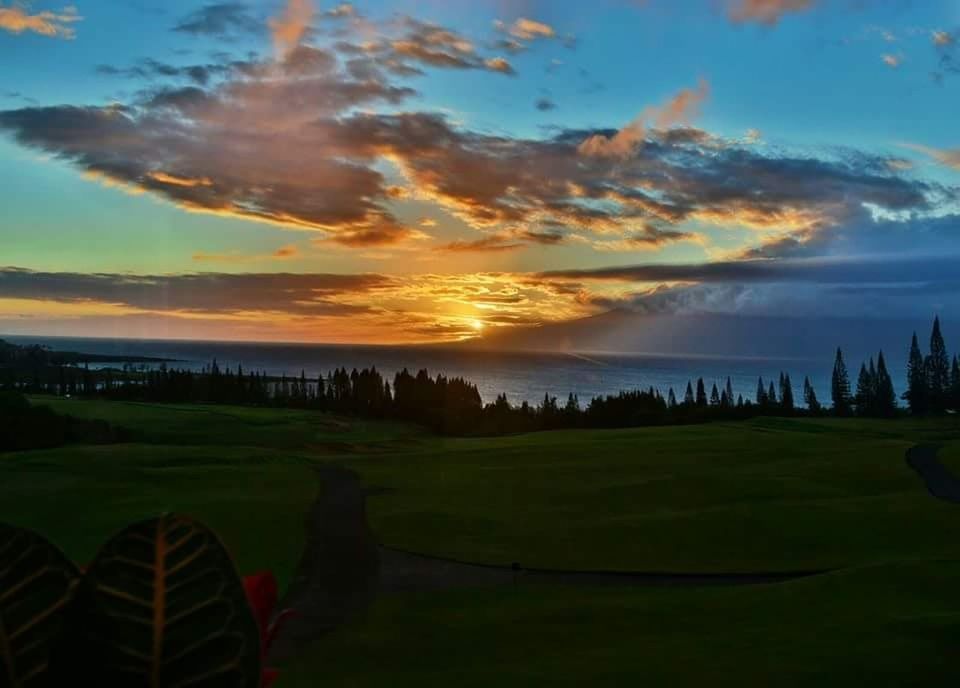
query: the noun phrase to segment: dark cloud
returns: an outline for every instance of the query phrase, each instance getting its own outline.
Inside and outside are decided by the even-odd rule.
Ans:
[[[803,243],[815,234],[862,216],[865,208],[900,214],[926,214],[957,198],[957,190],[906,175],[889,157],[839,149],[804,155],[722,139],[689,124],[690,104],[706,98],[707,88],[683,89],[663,107],[643,110],[654,125],[557,132],[544,138],[518,138],[470,130],[435,112],[399,111],[416,92],[402,80],[429,66],[501,70],[465,36],[437,25],[397,16],[386,26],[361,26],[384,34],[365,43],[343,40],[328,48],[293,42],[278,60],[239,60],[220,54],[212,64],[182,67],[145,59],[130,70],[107,66],[107,71],[156,79],[127,103],[103,107],[71,105],[0,110],[0,128],[22,145],[55,156],[96,177],[158,195],[187,209],[324,232],[325,238],[347,246],[387,245],[423,236],[397,219],[391,205],[405,188],[386,176],[385,161],[399,169],[407,189],[442,207],[472,227],[504,238],[501,247],[530,243],[551,244],[576,236],[603,250],[637,250],[697,238],[680,223],[695,222],[769,230]],[[230,27],[247,13],[244,4],[206,5],[186,26]],[[547,35],[553,28],[529,20],[510,29],[521,41]],[[616,158],[591,152],[617,146]],[[346,24],[364,21],[353,14]]]
[[[789,233],[745,250],[739,256],[744,259],[763,258],[807,258],[852,255],[885,255],[898,256],[924,254],[931,255],[944,250],[960,253],[960,215],[954,214],[936,217],[917,217],[904,220],[886,220],[874,219],[865,212],[849,221],[819,229]]]
[[[546,97],[542,97],[535,101],[535,106],[538,111],[545,112],[555,110],[557,107],[556,103],[550,99]]]
[[[803,283],[826,284],[951,282],[960,283],[956,270],[959,254],[952,256],[921,256],[902,258],[864,258],[860,257],[803,259],[722,261],[707,263],[677,264],[648,264],[605,268],[552,271],[540,273],[539,277],[545,279],[576,280],[594,280],[649,283],[681,282],[688,283]]]
[[[213,36],[222,38],[241,33],[257,33],[262,31],[264,27],[263,22],[252,15],[250,8],[245,3],[231,2],[208,4],[184,17],[173,27],[173,31],[195,35],[202,35]]]
[[[126,78],[147,80],[162,79],[187,79],[201,86],[207,86],[213,78],[228,76],[233,70],[232,66],[218,63],[179,66],[157,61],[149,58],[145,58],[132,67],[120,67],[112,65],[98,65],[96,69],[97,73],[108,76],[117,76]]]
[[[272,311],[303,315],[347,315],[366,312],[369,308],[337,302],[335,297],[365,292],[392,284],[391,278],[373,274],[350,275],[265,273],[231,274],[211,273],[172,275],[93,274],[40,272],[16,268],[0,268],[0,298],[44,300],[72,303],[94,302],[120,305],[139,310],[158,312],[230,313]]]
[[[517,237],[533,243],[549,246],[561,244],[566,240],[566,236],[561,232],[541,231],[527,230],[517,233]]]

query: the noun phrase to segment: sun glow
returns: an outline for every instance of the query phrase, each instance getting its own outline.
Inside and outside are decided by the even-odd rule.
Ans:
[[[473,319],[470,324],[471,327],[474,331],[479,332],[483,331],[485,327],[485,323],[482,321],[477,319]]]

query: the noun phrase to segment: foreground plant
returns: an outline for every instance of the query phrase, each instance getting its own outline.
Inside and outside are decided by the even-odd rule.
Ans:
[[[53,647],[63,633],[67,609],[80,575],[76,566],[57,548],[36,533],[0,523],[0,688],[48,686]]]
[[[0,526],[0,688],[30,688],[49,685],[99,685],[162,688],[173,686],[256,688],[270,686],[278,674],[262,667],[277,624],[269,623],[277,600],[277,584],[271,573],[263,573],[242,582],[223,544],[209,528],[187,517],[167,515],[131,525],[109,539],[82,575],[58,549],[38,535],[12,526]]]

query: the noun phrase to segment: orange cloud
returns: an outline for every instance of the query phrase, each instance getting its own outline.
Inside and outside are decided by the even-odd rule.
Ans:
[[[288,0],[285,10],[281,16],[270,20],[270,27],[272,31],[276,54],[283,58],[299,45],[313,18],[315,10],[312,0]]]
[[[954,37],[949,32],[938,30],[932,32],[932,40],[935,46],[942,47],[950,45],[954,42]]]
[[[526,18],[519,18],[509,27],[509,33],[515,37],[524,40],[532,40],[538,38],[551,38],[555,36],[555,30],[550,26],[544,23]]]
[[[960,170],[960,148],[956,149],[939,149],[918,144],[905,143],[907,144],[900,144],[904,147],[923,153],[943,165],[956,170]]]
[[[638,117],[611,137],[600,134],[593,135],[581,143],[579,150],[581,154],[600,157],[626,157],[632,154],[637,146],[646,136],[651,121],[655,127],[663,129],[678,124],[687,123],[698,114],[701,105],[709,95],[710,89],[709,83],[701,78],[696,89],[683,89],[662,105],[645,108]]]
[[[83,20],[74,6],[68,6],[59,12],[45,11],[31,15],[21,6],[16,5],[11,7],[0,7],[0,28],[15,34],[30,32],[49,37],[71,39],[75,38],[75,29],[70,25]]]
[[[186,187],[207,186],[212,185],[212,181],[206,177],[198,179],[181,177],[160,171],[149,173],[148,177],[163,184]]]
[[[489,70],[508,74],[512,74],[516,73],[509,61],[501,57],[492,58],[486,59],[484,63]]]
[[[728,14],[731,20],[738,23],[753,22],[769,25],[776,25],[783,16],[789,13],[797,13],[809,10],[816,4],[817,0],[731,0]]]
[[[272,254],[274,258],[284,259],[297,256],[300,252],[298,247],[294,245],[288,245],[279,248]]]
[[[509,235],[498,234],[471,241],[458,240],[435,248],[439,251],[458,253],[477,252],[501,252],[517,250],[524,248],[525,244],[517,242]]]
[[[215,253],[197,252],[192,256],[192,260],[196,262],[236,264],[251,263],[269,260],[280,260],[292,258],[300,255],[300,251],[298,247],[294,245],[287,245],[279,248],[272,253],[268,254]]]

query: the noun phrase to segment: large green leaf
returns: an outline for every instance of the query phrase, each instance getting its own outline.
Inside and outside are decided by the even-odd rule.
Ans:
[[[73,664],[92,674],[93,685],[157,688],[258,688],[260,680],[260,641],[258,627],[246,599],[243,585],[225,548],[214,533],[200,523],[182,516],[167,515],[132,525],[113,537],[100,551],[81,582],[75,607]]]
[[[66,609],[79,575],[76,568],[59,549],[34,532],[0,523],[0,688],[33,688],[51,684],[50,667],[52,649],[63,629]]]

